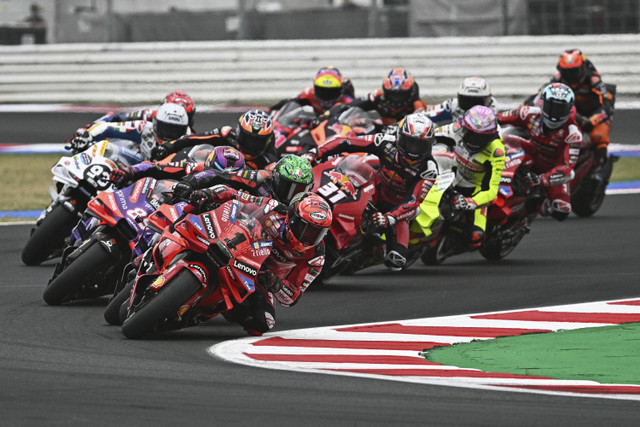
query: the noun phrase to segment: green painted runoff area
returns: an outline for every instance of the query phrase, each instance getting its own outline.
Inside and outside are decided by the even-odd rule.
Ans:
[[[538,376],[569,380],[592,380],[600,383],[631,384],[640,385],[640,322],[620,325],[570,330],[564,330],[552,333],[538,333],[461,343],[450,346],[440,347],[421,353],[427,360],[445,365],[478,369],[486,372]]]

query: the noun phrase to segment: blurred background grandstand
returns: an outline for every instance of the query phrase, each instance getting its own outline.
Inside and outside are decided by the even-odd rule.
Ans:
[[[640,0],[339,0],[64,0],[0,0],[0,44],[172,41],[298,39],[471,36],[640,33]],[[34,12],[42,17],[41,21],[26,20]]]

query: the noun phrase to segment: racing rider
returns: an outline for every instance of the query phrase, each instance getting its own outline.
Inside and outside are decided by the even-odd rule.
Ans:
[[[231,126],[226,126],[197,135],[187,135],[182,138],[167,142],[155,148],[152,153],[152,160],[161,159],[184,148],[202,144],[209,144],[214,146],[225,145],[233,146],[244,155],[247,166],[254,169],[263,169],[269,164],[278,160],[279,156],[272,143],[274,136],[272,121],[268,114],[261,110],[250,110],[239,117],[239,122],[234,132]]]
[[[297,303],[305,290],[320,273],[324,264],[325,247],[323,240],[332,222],[332,212],[328,203],[318,195],[304,192],[297,194],[288,205],[278,202],[273,199],[250,196],[224,185],[218,185],[209,189],[199,190],[192,194],[192,199],[196,204],[221,203],[232,198],[244,203],[256,203],[264,206],[264,212],[272,212],[265,228],[266,232],[273,243],[271,254],[263,264],[258,276],[258,287],[243,303],[223,315],[227,320],[240,323],[250,335],[261,335],[273,328],[275,321],[274,297],[282,306],[290,307]]]
[[[420,97],[418,84],[415,81],[413,75],[403,68],[395,68],[383,79],[382,88],[372,91],[365,97],[354,101],[353,105],[361,108],[366,111],[375,110],[379,113],[385,125],[393,124],[401,120],[405,115],[426,109],[426,105]]]
[[[430,153],[434,140],[434,125],[423,113],[415,113],[407,116],[398,123],[396,134],[379,133],[362,137],[353,137],[345,138],[338,134],[308,154],[317,160],[344,152],[366,152],[376,155],[380,160],[377,189],[378,199],[376,206],[380,212],[374,213],[373,220],[378,227],[385,230],[386,246],[384,257],[386,265],[393,269],[401,269],[406,266],[409,237],[409,221],[415,217],[419,206],[433,184],[438,174],[438,168]]]
[[[582,131],[590,135],[591,141],[597,145],[597,156],[600,161],[605,159],[609,142],[609,135],[614,109],[614,94],[610,92],[592,62],[578,49],[569,49],[561,54],[557,67],[558,72],[551,79],[552,83],[558,82],[568,85],[574,92],[577,114],[575,118]]]
[[[453,146],[456,160],[456,176],[453,184],[457,194],[453,201],[454,208],[459,210],[468,211],[471,220],[469,229],[465,230],[469,249],[474,250],[480,247],[484,239],[486,228],[488,205],[497,197],[502,173],[505,162],[505,147],[499,135],[496,117],[491,108],[480,105],[476,105],[467,110],[460,121],[446,125],[436,130],[436,137],[438,141]]]
[[[495,113],[497,106],[497,101],[492,95],[490,87],[485,79],[478,77],[467,77],[462,81],[455,98],[449,98],[440,104],[428,107],[427,114],[432,121],[438,125],[442,125],[460,121],[465,113],[472,107],[476,105],[482,105],[491,108]]]
[[[541,93],[541,107],[534,107],[525,105],[510,111],[499,113],[497,117],[499,123],[524,128],[530,136],[528,140],[512,135],[504,136],[510,139],[518,140],[527,154],[534,158],[534,174],[530,174],[529,179],[532,185],[540,184],[545,187],[549,198],[545,200],[540,209],[541,215],[549,215],[560,221],[566,219],[571,211],[571,207],[568,183],[574,176],[573,168],[577,161],[582,141],[582,134],[575,121],[574,94],[570,87],[561,83],[553,83],[546,86]]]
[[[314,85],[307,88],[295,98],[282,100],[269,108],[269,112],[273,112],[280,109],[286,102],[294,100],[301,105],[309,105],[313,107],[315,113],[320,114],[328,110],[334,105],[351,103],[354,99],[354,90],[351,81],[343,78],[340,72],[336,67],[328,66],[320,69],[317,73],[314,79]]]

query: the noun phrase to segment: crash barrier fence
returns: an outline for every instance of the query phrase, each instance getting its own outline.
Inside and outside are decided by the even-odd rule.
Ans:
[[[567,48],[580,48],[595,64],[606,82],[617,84],[617,101],[640,101],[640,34],[620,35],[475,37],[435,38],[232,41],[30,45],[26,46],[0,46],[0,103],[79,103],[136,105],[156,103],[172,90],[181,89],[190,94],[198,105],[262,105],[293,96],[312,84],[313,77],[321,66],[334,65],[351,79],[359,96],[380,87],[384,76],[394,67],[404,67],[414,74],[424,100],[433,102],[454,95],[461,81],[468,76],[481,76],[488,80],[498,101],[508,102],[523,98],[537,90],[553,74],[560,53]]]

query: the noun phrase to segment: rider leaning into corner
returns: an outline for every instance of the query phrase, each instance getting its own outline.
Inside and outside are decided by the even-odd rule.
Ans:
[[[305,89],[296,97],[292,99],[284,99],[273,105],[268,110],[270,113],[280,109],[286,103],[293,100],[303,106],[310,105],[316,114],[321,114],[328,110],[335,105],[342,104],[350,104],[354,99],[354,89],[351,81],[343,77],[339,70],[331,65],[320,69],[315,76],[314,81],[314,85]]]
[[[610,92],[593,63],[578,49],[569,49],[562,53],[556,66],[557,72],[551,79],[549,83],[562,83],[570,87],[574,93],[576,113],[575,122],[585,134],[589,135],[590,141],[596,145],[596,150],[597,161],[604,161],[607,155],[607,149],[610,141],[609,134],[614,111],[614,93]],[[539,100],[540,92],[529,101],[535,105]]]
[[[398,125],[395,134],[379,133],[362,137],[347,137],[336,135],[305,155],[317,161],[323,158],[345,152],[365,152],[376,155],[380,161],[380,168],[377,175],[376,191],[378,195],[376,206],[380,211],[374,214],[373,220],[377,227],[384,230],[386,238],[386,245],[380,248],[386,265],[393,270],[400,270],[406,266],[409,240],[409,221],[417,215],[419,206],[437,178],[439,168],[430,153],[434,142],[434,125],[422,112],[406,116]]]
[[[273,144],[274,134],[272,121],[268,114],[261,110],[250,110],[241,116],[235,130],[230,126],[224,126],[198,135],[186,135],[181,138],[166,142],[153,149],[151,156],[152,160],[162,159],[173,153],[180,151],[186,148],[202,144],[209,144],[213,146],[226,145],[236,147],[244,156],[247,167],[255,169],[263,169],[268,165],[278,160],[279,156]]]
[[[544,216],[550,216],[560,221],[565,220],[571,211],[571,203],[568,184],[574,176],[573,170],[578,158],[582,141],[582,133],[575,120],[576,114],[573,91],[568,86],[561,83],[551,83],[543,89],[540,96],[541,102],[540,108],[524,105],[516,109],[497,114],[498,122],[502,125],[510,125],[525,129],[530,137],[526,139],[513,135],[505,135],[505,139],[517,140],[525,151],[534,159],[533,171],[527,177],[532,186],[542,185],[549,196],[539,208],[539,212]]]
[[[456,163],[456,175],[453,185],[458,194],[453,201],[453,207],[458,210],[468,211],[470,227],[464,231],[470,250],[478,249],[482,244],[485,236],[488,205],[497,197],[501,177],[505,162],[505,148],[499,133],[495,114],[489,107],[478,105],[470,108],[464,115],[460,121],[446,125],[436,130],[436,139],[454,148]]]
[[[97,122],[88,128],[79,128],[66,148],[71,149],[76,153],[84,150],[93,144],[106,139],[116,139],[132,141],[137,147],[144,160],[152,157],[152,150],[159,144],[174,140],[183,136],[189,132],[188,115],[183,105],[172,103],[165,103],[160,106],[151,121],[143,120],[138,120],[122,122]]]
[[[485,79],[478,77],[466,77],[460,85],[456,97],[447,99],[441,103],[433,106],[429,106],[427,110],[427,114],[430,119],[439,126],[460,121],[466,112],[473,106],[480,105],[491,108],[495,113],[497,108],[497,101],[492,95],[491,88]]]
[[[421,99],[418,85],[415,81],[413,75],[403,68],[393,68],[383,80],[381,89],[374,90],[364,97],[356,100],[351,105],[359,107],[366,111],[376,110],[380,115],[385,126],[396,123],[409,114],[427,109],[425,102]]]
[[[192,194],[192,200],[206,210],[209,203],[220,203],[232,199],[236,199],[244,203],[256,203],[264,206],[265,213],[272,211],[264,231],[274,244],[271,254],[264,263],[258,276],[258,284],[255,291],[243,302],[230,311],[223,314],[227,320],[241,324],[250,335],[261,335],[273,328],[275,321],[274,299],[287,308],[297,303],[305,290],[320,273],[324,264],[325,247],[323,240],[332,222],[332,212],[328,203],[319,196],[311,193],[298,193],[287,206],[273,199],[252,196],[224,185],[219,185],[206,190],[198,190]]]

